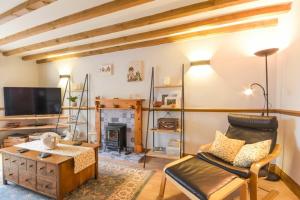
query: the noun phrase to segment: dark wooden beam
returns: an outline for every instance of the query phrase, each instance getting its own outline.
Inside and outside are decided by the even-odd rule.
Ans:
[[[175,42],[187,39],[198,37],[208,36],[235,32],[248,30],[262,28],[272,27],[278,25],[278,19],[269,19],[267,20],[262,20],[254,22],[250,22],[241,24],[233,25],[225,27],[217,28],[195,32],[178,35],[172,36],[156,39],[140,42],[111,47],[78,53],[60,56],[37,60],[38,64],[57,61],[60,60],[72,58],[77,58],[108,53],[126,50],[154,46]]]
[[[284,12],[288,12],[291,8],[291,4],[290,3],[286,4],[281,4],[277,5],[258,8],[246,10],[234,13],[219,16],[190,23],[175,26],[152,31],[121,37],[102,41],[75,46],[41,53],[29,55],[22,57],[23,60],[34,60],[43,59],[49,57],[57,56],[60,54],[71,53],[99,48],[107,46],[119,45],[123,43],[127,43],[132,42],[146,40],[153,38],[161,37],[177,33],[189,31],[196,28],[203,26],[225,25],[226,23],[239,22],[243,20],[246,20],[258,18],[258,17],[276,15]]]
[[[63,44],[94,37],[108,34],[122,31],[140,27],[153,24],[175,19],[192,15],[209,11],[211,11],[235,5],[239,5],[245,3],[259,0],[209,0],[209,1],[198,3],[183,7],[175,9],[152,15],[128,21],[99,28],[70,35],[58,38],[53,39],[46,41],[29,45],[3,52],[3,55],[8,56],[25,52],[58,45]],[[1,39],[0,42],[1,45]]]
[[[50,22],[40,25],[34,27],[0,39],[0,45],[2,45],[20,40],[26,38],[39,34],[56,29],[60,28],[80,22],[94,18],[112,13],[132,7],[153,1],[154,0],[116,0],[109,2],[92,8],[81,11],[71,15],[66,16]]]

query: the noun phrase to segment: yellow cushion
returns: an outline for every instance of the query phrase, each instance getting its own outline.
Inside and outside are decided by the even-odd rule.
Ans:
[[[243,167],[250,167],[252,164],[253,163],[258,161],[266,157],[269,153],[271,145],[271,140],[264,140],[266,141],[256,142],[258,143],[248,144],[244,145],[238,153],[234,160],[233,164],[234,166]]]
[[[235,160],[234,159],[241,148],[245,143],[243,140],[231,139],[227,137],[222,133],[220,131],[216,131],[216,134],[215,139],[211,146],[210,145],[209,153],[213,154],[213,155],[226,161],[231,163]]]

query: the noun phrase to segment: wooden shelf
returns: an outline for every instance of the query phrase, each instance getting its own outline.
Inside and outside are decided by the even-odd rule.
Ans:
[[[67,125],[65,126],[71,125],[75,125],[76,123],[76,121],[70,121],[63,123],[59,123],[59,125]],[[83,121],[79,121],[78,120],[77,125],[84,125],[87,123]]]
[[[79,108],[79,107],[69,106],[63,106],[62,109],[65,110],[78,110]],[[82,106],[81,108],[80,106],[81,110],[85,110],[89,109],[90,110],[94,110],[95,108],[96,107],[92,107]]]
[[[149,109],[152,111],[154,110],[155,111],[174,111],[172,112],[176,111],[180,112],[181,110],[181,108],[173,108],[169,107],[171,108],[163,107],[157,107]]]
[[[32,120],[42,120],[57,119],[58,117],[58,115],[43,115],[33,116],[30,115],[26,116],[2,116],[0,117],[0,121],[15,121]],[[68,119],[69,116],[65,115],[63,115],[59,118],[64,119]]]
[[[160,129],[156,128],[153,128],[149,130],[156,132],[157,133],[161,133],[164,134],[162,133],[171,134],[179,134],[181,131],[181,129],[173,130]]]
[[[22,130],[35,130],[50,129],[55,129],[56,127],[56,125],[55,124],[50,124],[52,125],[35,126],[22,126],[14,128],[5,127],[1,127],[0,130],[1,131],[7,131]],[[58,128],[68,128],[68,126],[66,125],[59,125]]]
[[[74,90],[76,89],[72,90],[67,90],[67,92],[82,92],[82,88],[81,90],[78,89]],[[87,90],[84,90],[84,92],[87,92]]]
[[[183,86],[181,85],[157,85],[159,86],[155,86],[153,87],[158,89],[161,88],[166,88],[164,89],[171,88],[180,88]]]
[[[147,156],[151,157],[162,158],[167,159],[176,160],[180,158],[179,156],[172,156],[168,155],[164,152],[161,152],[150,150],[147,152]]]
[[[108,108],[105,107],[103,108],[98,108],[101,110],[134,110],[134,108],[122,108],[124,107],[118,108],[112,108],[106,107]]]

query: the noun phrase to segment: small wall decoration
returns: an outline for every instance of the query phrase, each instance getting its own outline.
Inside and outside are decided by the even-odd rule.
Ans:
[[[170,96],[169,98],[169,96],[165,98],[165,103],[164,104],[165,106],[174,108],[177,107],[178,103],[178,98],[176,97],[172,97]]]
[[[105,75],[112,75],[113,69],[113,65],[111,64],[108,64],[100,66],[99,70],[100,74]]]
[[[170,130],[177,130],[179,126],[179,119],[177,118],[160,118],[157,120],[157,124],[159,129]]]
[[[132,82],[143,81],[143,70],[144,66],[143,65],[143,61],[133,61],[135,62],[131,62],[128,69],[127,76],[127,80],[128,82]]]
[[[161,102],[161,106],[164,107],[170,107],[174,108],[176,107],[180,107],[181,102],[180,98],[180,94],[178,93],[172,93],[170,94],[159,94],[156,100],[156,101]]]

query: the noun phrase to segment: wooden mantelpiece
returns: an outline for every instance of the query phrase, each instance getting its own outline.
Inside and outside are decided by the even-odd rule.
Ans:
[[[120,99],[116,98],[112,99],[107,99],[99,98],[97,97],[95,101],[96,109],[95,115],[96,113],[95,121],[97,136],[97,144],[101,144],[101,110],[134,110],[134,142],[134,152],[139,153],[143,152],[142,139],[142,103],[143,99]]]

